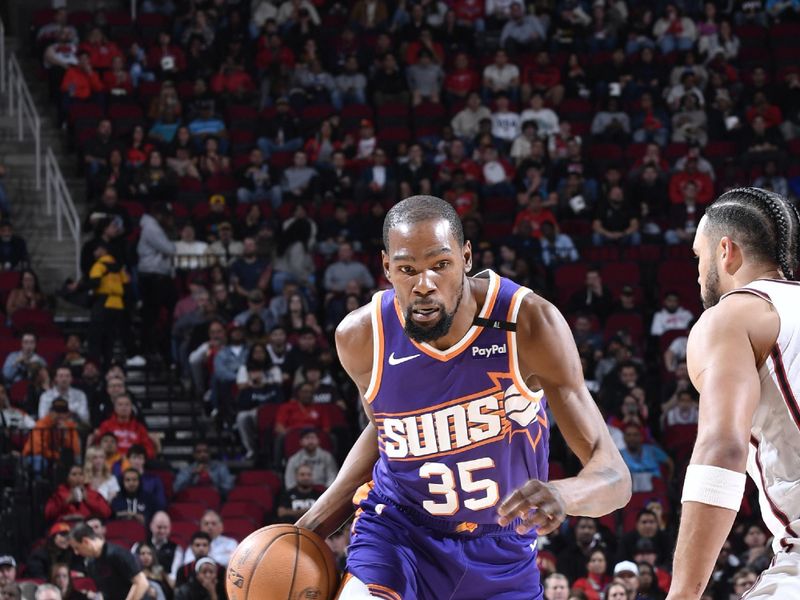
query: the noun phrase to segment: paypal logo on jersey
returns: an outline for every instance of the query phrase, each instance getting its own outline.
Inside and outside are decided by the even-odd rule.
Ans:
[[[472,358],[490,358],[496,355],[503,355],[507,354],[507,348],[506,344],[494,344],[489,347],[484,347],[472,346]]]

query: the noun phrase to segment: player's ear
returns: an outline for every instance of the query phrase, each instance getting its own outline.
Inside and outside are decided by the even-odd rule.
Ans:
[[[389,280],[391,279],[390,275],[389,264],[389,259],[388,255],[385,250],[381,250],[382,269],[383,267],[385,277]]]
[[[468,240],[466,240],[462,248],[462,253],[464,262],[464,266],[465,272],[470,272],[472,269],[472,255],[471,242]]]

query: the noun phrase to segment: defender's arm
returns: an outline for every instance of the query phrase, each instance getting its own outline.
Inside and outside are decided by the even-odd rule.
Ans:
[[[745,473],[753,415],[760,397],[760,383],[758,371],[762,343],[756,342],[755,347],[747,328],[754,323],[762,323],[757,327],[763,332],[771,332],[772,346],[777,335],[777,317],[764,301],[751,295],[739,294],[727,298],[714,308],[705,312],[690,333],[687,351],[690,378],[700,393],[700,408],[697,439],[690,464],[715,467],[737,473]],[[674,559],[673,579],[669,599],[699,599],[711,575],[716,558],[731,528],[738,510],[695,501],[685,501],[682,508],[682,516]]]

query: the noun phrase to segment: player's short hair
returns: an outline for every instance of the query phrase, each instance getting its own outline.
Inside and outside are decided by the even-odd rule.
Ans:
[[[721,195],[706,211],[709,235],[714,242],[724,235],[731,236],[735,242],[743,247],[757,260],[777,265],[786,279],[796,280],[798,275],[797,271],[798,253],[800,249],[800,215],[796,207],[779,194],[756,187],[734,188]]]
[[[428,195],[415,195],[398,202],[386,214],[383,226],[383,240],[385,248],[388,252],[389,244],[388,240],[390,230],[404,224],[413,224],[436,219],[443,219],[447,221],[453,235],[462,247],[464,243],[464,235],[461,221],[455,209],[447,202],[437,197]]]
[[[75,526],[70,532],[70,538],[80,543],[86,538],[94,540],[95,539],[100,539],[100,537],[87,523],[82,523]]]

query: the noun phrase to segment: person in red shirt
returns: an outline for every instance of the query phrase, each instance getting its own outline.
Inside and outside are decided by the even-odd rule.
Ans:
[[[114,415],[102,422],[93,437],[99,439],[104,433],[112,433],[117,439],[119,452],[125,455],[133,444],[142,445],[146,450],[148,459],[155,458],[157,447],[155,440],[151,438],[145,426],[133,417],[132,410],[132,403],[128,395],[123,394],[114,399]]]
[[[778,106],[769,102],[764,92],[760,91],[754,94],[753,103],[746,111],[746,119],[752,125],[755,117],[759,115],[763,117],[767,128],[776,127],[780,125],[783,121],[781,110]]]
[[[102,519],[106,519],[111,516],[111,508],[102,496],[97,491],[85,485],[83,468],[77,465],[73,465],[68,472],[65,480],[56,490],[48,500],[45,507],[45,517],[48,522],[59,520],[83,520],[93,517],[98,517]]]
[[[158,44],[149,50],[147,56],[147,61],[149,68],[159,73],[172,76],[183,71],[186,67],[186,61],[184,52],[179,46],[171,44],[171,37],[168,32],[162,31],[159,35],[158,40]]]
[[[94,70],[90,61],[89,55],[85,50],[78,53],[78,64],[70,67],[66,72],[61,84],[61,90],[64,96],[65,101],[76,100],[88,100],[92,95],[103,91],[104,87],[98,75]]]
[[[558,105],[563,98],[565,92],[564,87],[561,83],[561,73],[558,67],[551,63],[548,51],[540,51],[537,55],[535,64],[525,69],[523,76],[522,94],[525,101],[534,93],[540,93],[553,105]]]
[[[686,181],[693,181],[697,187],[697,195],[696,202],[702,204],[707,204],[713,199],[714,193],[714,183],[709,175],[698,170],[698,162],[696,158],[689,157],[686,162],[684,171],[677,172],[671,177],[669,185],[669,196],[671,203],[676,204],[681,203],[684,195],[683,191]]]
[[[478,74],[474,69],[470,68],[469,61],[467,54],[463,52],[459,52],[455,58],[453,70],[449,70],[445,80],[444,89],[451,99],[456,99],[465,100],[469,93],[478,90],[480,85],[480,78]]]
[[[112,96],[131,95],[133,91],[132,81],[129,73],[126,69],[123,55],[118,55],[113,58],[111,68],[104,72],[102,80],[105,87]]]
[[[303,383],[295,388],[294,398],[280,405],[276,417],[274,430],[277,436],[285,435],[290,430],[310,427],[327,431],[330,426],[324,413],[313,404],[313,398],[314,390],[312,385],[308,383]]]
[[[482,0],[456,0],[452,6],[456,16],[458,24],[472,28],[474,28],[477,32],[481,32],[485,30],[484,16],[485,2]]]
[[[602,593],[606,586],[611,583],[612,578],[607,572],[607,557],[605,551],[600,548],[595,548],[590,554],[586,564],[587,572],[587,576],[579,579],[574,582],[572,589],[581,591],[586,596],[587,600],[602,600]]]
[[[111,68],[114,57],[123,55],[117,44],[108,40],[100,28],[94,27],[89,33],[85,42],[80,45],[80,50],[88,52],[91,64],[95,69],[102,70],[106,70]]]
[[[452,205],[461,218],[472,215],[476,216],[478,205],[478,198],[475,191],[467,187],[465,174],[463,170],[457,169],[453,174],[453,182],[451,188],[445,192],[444,199]]]
[[[453,173],[457,170],[462,170],[468,181],[475,182],[479,181],[482,176],[480,167],[473,161],[467,158],[463,142],[458,139],[454,139],[450,144],[449,153],[449,157],[440,165],[437,178],[441,182],[451,182]]]
[[[516,216],[513,228],[512,233],[519,234],[521,223],[526,222],[530,225],[530,235],[538,240],[541,236],[541,225],[546,222],[550,222],[558,230],[558,225],[554,215],[549,209],[543,208],[541,195],[535,193],[529,195],[523,191],[521,195],[528,197],[527,204]]]

